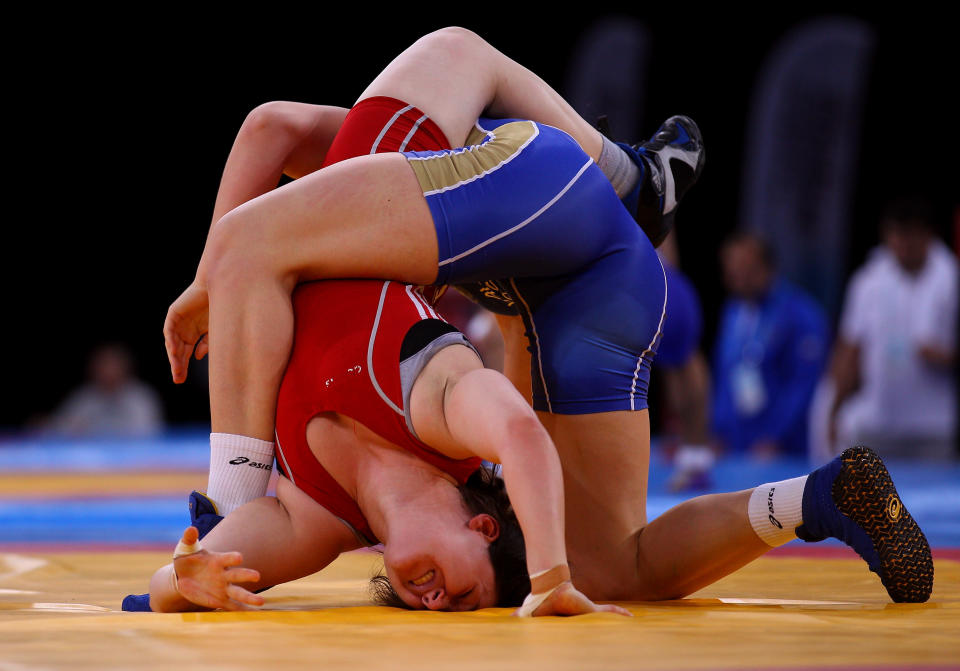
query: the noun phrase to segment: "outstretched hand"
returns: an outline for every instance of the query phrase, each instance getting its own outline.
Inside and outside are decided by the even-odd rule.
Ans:
[[[237,584],[255,582],[261,578],[257,570],[239,567],[243,560],[240,552],[213,552],[203,549],[196,553],[179,557],[174,560],[174,568],[178,582],[177,587],[181,596],[195,604],[206,608],[232,610],[247,610],[252,606],[262,606],[265,601],[260,595],[253,593]],[[195,544],[199,533],[196,527],[190,527],[183,533],[182,542],[187,545]]]
[[[599,605],[594,603],[582,593],[575,588],[571,582],[565,582],[552,592],[540,606],[533,613],[534,617],[553,615],[568,616],[599,612],[607,612],[627,616],[632,616],[630,612],[623,608],[612,604]]]
[[[174,382],[179,384],[186,380],[189,361],[193,353],[198,360],[207,354],[208,346],[205,336],[208,328],[209,300],[206,288],[193,282],[169,307],[163,330],[166,350]]]

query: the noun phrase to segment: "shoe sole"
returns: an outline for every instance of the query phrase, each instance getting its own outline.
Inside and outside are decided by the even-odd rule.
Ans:
[[[832,486],[832,497],[839,511],[861,527],[872,541],[880,562],[878,574],[893,602],[921,603],[929,599],[933,585],[934,569],[930,547],[922,531],[902,503],[888,471],[879,456],[867,447],[859,446],[846,450],[841,456],[842,466]]]

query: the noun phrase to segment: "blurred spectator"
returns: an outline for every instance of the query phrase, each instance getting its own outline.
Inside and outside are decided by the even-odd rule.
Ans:
[[[658,249],[664,268],[668,288],[667,311],[662,330],[662,336],[654,366],[654,374],[661,378],[664,392],[662,440],[675,468],[668,484],[673,491],[687,491],[705,489],[710,486],[710,473],[716,459],[709,432],[710,376],[709,367],[700,347],[703,322],[701,305],[696,289],[688,278],[680,271],[677,247],[674,233],[668,236]]]
[[[904,198],[889,203],[881,218],[882,244],[872,251],[866,263],[853,275],[848,286],[830,373],[833,395],[828,421],[828,436],[835,450],[857,443],[866,444],[887,457],[956,458],[955,450],[957,394],[954,366],[957,341],[958,263],[948,247],[934,236],[929,205],[923,200]]]
[[[153,435],[163,430],[163,414],[161,402],[156,392],[135,377],[132,356],[127,348],[118,344],[104,344],[93,351],[88,362],[87,382],[71,393],[55,412],[42,423],[42,432],[65,436],[114,436],[137,437]]]
[[[769,458],[780,455],[807,455],[807,418],[810,401],[825,362],[828,345],[827,319],[822,308],[807,294],[778,276],[771,248],[760,236],[748,232],[735,233],[724,244],[721,251],[722,270],[729,297],[723,307],[714,355],[713,429],[727,449],[760,458]]]

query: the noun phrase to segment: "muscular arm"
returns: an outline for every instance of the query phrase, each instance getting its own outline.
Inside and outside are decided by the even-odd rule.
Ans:
[[[262,599],[251,591],[294,580],[319,571],[343,552],[358,548],[359,544],[351,532],[334,516],[287,480],[281,477],[277,485],[277,497],[265,497],[254,500],[229,514],[203,540],[204,552],[178,559],[175,563],[179,579],[179,591],[175,590],[171,576],[175,564],[167,564],[155,573],[150,584],[150,605],[155,612],[176,612],[216,608],[239,609],[247,605],[261,605]]]
[[[239,131],[225,165],[217,195],[212,220],[214,224],[228,212],[242,204],[276,188],[283,175],[296,179],[319,169],[322,165],[328,150],[348,111],[346,108],[282,101],[276,101],[261,105],[250,112]],[[204,281],[203,271],[201,266],[198,270],[198,279]]]
[[[415,429],[422,440],[433,448],[455,459],[477,456],[502,466],[507,491],[524,534],[529,572],[536,573],[566,562],[562,474],[555,446],[530,406],[502,374],[482,367],[474,353],[465,347],[453,346],[438,352],[420,375],[411,393],[411,413]]]
[[[322,165],[328,150],[348,111],[339,107],[279,101],[260,105],[248,115],[238,133],[224,168],[214,208],[211,228],[227,213],[245,203],[276,188],[282,176],[297,178],[318,170]],[[208,352],[208,343],[203,337],[207,330],[208,308],[207,281],[208,269],[206,244],[194,280],[169,308],[164,328],[164,333],[172,377],[176,384],[185,381],[190,354],[196,345],[195,357],[199,360]]]

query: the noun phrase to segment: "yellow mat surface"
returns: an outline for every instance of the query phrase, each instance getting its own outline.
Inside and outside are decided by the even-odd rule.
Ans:
[[[265,608],[257,612],[184,614],[125,613],[119,610],[124,594],[145,591],[150,573],[168,559],[166,553],[106,553],[0,554],[0,671],[28,669],[319,669],[570,669],[885,668],[960,667],[960,561],[937,560],[935,592],[927,605],[890,604],[877,578],[857,559],[765,558],[685,600],[626,604],[634,617],[607,615],[519,620],[503,608],[467,613],[410,612],[366,605],[365,580],[377,570],[379,557],[363,551],[345,555],[320,574],[269,590]]]

